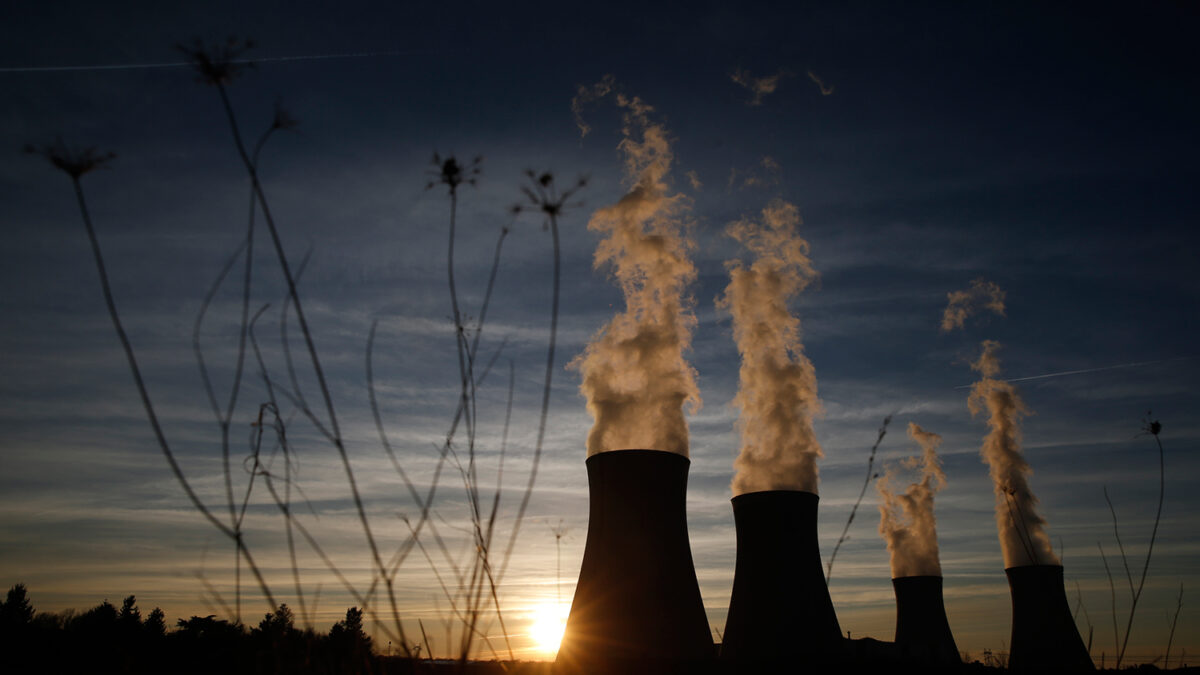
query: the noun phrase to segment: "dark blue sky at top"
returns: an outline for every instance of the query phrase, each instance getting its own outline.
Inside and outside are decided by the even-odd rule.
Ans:
[[[782,163],[796,186],[785,195],[803,206],[806,221],[871,240],[875,223],[920,222],[971,233],[958,247],[984,249],[1012,278],[997,279],[1014,294],[1026,283],[1048,323],[1066,307],[1100,312],[1097,302],[1122,305],[1125,322],[1186,320],[1186,312],[1159,312],[1195,300],[1195,283],[1160,284],[1162,271],[1186,268],[1194,243],[1195,202],[1189,199],[1196,143],[1196,48],[1188,38],[1195,12],[1176,2],[1123,10],[980,3],[900,8],[858,3],[813,8],[742,7],[713,3],[685,10],[647,5],[577,7],[560,3],[506,9],[481,3],[316,7],[205,3],[182,9],[127,3],[115,7],[84,4],[11,8],[0,59],[7,66],[151,63],[179,61],[173,42],[251,35],[260,46],[248,56],[272,57],[397,51],[400,55],[265,64],[235,91],[235,100],[281,95],[295,116],[320,123],[321,137],[346,159],[399,146],[414,154],[431,148],[470,154],[469,139],[505,137],[529,150],[551,129],[561,134],[571,125],[563,104],[577,83],[589,83],[608,73],[659,108],[677,139],[680,167],[749,164],[766,154]],[[59,133],[116,148],[122,155],[153,151],[183,134],[222,136],[211,105],[175,68],[138,71],[4,74],[11,145]],[[782,68],[791,74],[746,125],[745,90],[720,83],[735,66],[763,76]],[[834,95],[816,101],[804,70],[811,69],[836,88]],[[1176,352],[1189,343],[1179,324],[1160,332]],[[733,218],[738,207],[716,203],[712,221]],[[200,163],[234,160],[220,145]],[[155,105],[184,97],[194,105]],[[1072,343],[1097,337],[1066,335]]]
[[[692,421],[693,492],[692,532],[702,577],[711,620],[727,587],[730,528],[724,508],[736,439],[732,427],[737,365],[729,324],[711,305],[728,280],[723,262],[739,252],[720,229],[780,196],[798,205],[821,282],[795,302],[828,413],[816,426],[827,454],[822,470],[822,538],[835,537],[860,484],[864,454],[883,415],[900,409],[884,456],[907,453],[901,425],[912,419],[946,436],[948,475],[943,537],[961,546],[964,570],[995,549],[985,469],[975,456],[984,424],[966,413],[967,361],[984,337],[1002,341],[1005,374],[1015,377],[1153,361],[1150,366],[1028,382],[1022,390],[1036,413],[1025,425],[1052,539],[1063,534],[1086,582],[1098,569],[1093,542],[1107,520],[1099,485],[1155,468],[1128,464],[1118,450],[1151,406],[1172,434],[1180,495],[1200,433],[1197,348],[1197,120],[1200,116],[1199,11],[1184,1],[1136,5],[1017,3],[836,3],[795,7],[704,2],[684,9],[654,4],[344,3],[73,3],[13,3],[0,10],[0,149],[0,225],[8,242],[0,254],[0,343],[7,354],[0,375],[0,485],[13,496],[2,506],[15,531],[0,558],[0,584],[28,572],[44,552],[102,545],[75,520],[49,516],[68,492],[79,510],[120,502],[121,485],[162,507],[187,511],[148,436],[103,310],[67,180],[19,148],[61,137],[119,153],[112,167],[84,179],[118,296],[157,393],[176,416],[179,443],[198,459],[204,421],[189,350],[194,309],[242,228],[248,194],[216,95],[181,67],[28,72],[32,67],[166,64],[182,60],[173,44],[251,36],[250,58],[325,57],[261,62],[229,88],[246,134],[255,137],[279,96],[302,126],[270,142],[261,169],[293,257],[315,250],[304,282],[344,408],[361,403],[361,350],[370,317],[381,317],[381,367],[395,384],[388,394],[415,447],[442,432],[453,390],[444,275],[445,197],[424,189],[431,152],[486,155],[479,187],[463,193],[460,265],[467,301],[476,303],[495,235],[525,168],[592,176],[583,207],[564,220],[564,331],[558,360],[564,366],[611,314],[620,294],[589,264],[596,237],[584,228],[589,212],[620,197],[619,114],[610,100],[590,103],[583,113],[593,132],[581,140],[569,107],[577,88],[613,74],[622,91],[651,103],[674,142],[673,184],[694,199],[697,331],[692,354],[706,406]],[[535,219],[525,219],[509,239],[494,317],[520,363],[539,363],[545,330],[547,243]],[[587,422],[575,372],[560,370],[555,385],[553,446],[534,514],[584,518],[581,463]],[[982,275],[1008,291],[1008,315],[972,322],[965,333],[936,333],[945,294]],[[847,588],[869,588],[882,547],[862,511],[863,525],[847,551]],[[1179,521],[1165,532],[1165,565],[1196,585],[1195,528]],[[759,107],[729,76],[738,67],[760,77],[786,71]],[[60,583],[63,606],[125,589]],[[530,366],[518,390],[518,411],[535,411],[540,373]],[[1130,486],[1128,511],[1144,515],[1155,494]],[[92,530],[142,541],[115,516]],[[177,580],[173,597],[181,613],[198,591]],[[262,300],[279,302],[279,279],[263,273]],[[750,170],[768,181],[764,188],[742,184]],[[1099,448],[1087,468],[1081,477],[1079,453]],[[777,177],[760,168],[765,155],[782,167]],[[214,337],[236,313],[215,316]],[[55,543],[39,539],[38,529],[63,533]],[[807,70],[834,88],[824,97]],[[213,470],[196,458],[195,475]],[[690,190],[689,170],[704,184]]]

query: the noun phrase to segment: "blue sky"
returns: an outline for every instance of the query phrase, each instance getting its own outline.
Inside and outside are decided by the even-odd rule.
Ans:
[[[266,3],[126,4],[6,7],[0,26],[0,177],[3,233],[0,393],[0,580],[26,583],[39,610],[81,609],[131,593],[173,617],[220,612],[205,584],[233,601],[232,547],[192,510],[156,448],[107,316],[68,180],[19,148],[61,138],[118,152],[112,166],[83,181],[120,308],[170,438],[203,500],[224,509],[218,433],[204,399],[191,350],[191,328],[202,297],[244,231],[249,192],[216,95],[182,66],[33,71],[40,67],[169,64],[182,60],[172,44],[244,34],[260,45],[246,55],[265,60],[230,86],[232,101],[248,136],[266,127],[278,96],[301,126],[270,140],[259,170],[291,257],[312,253],[300,287],[337,404],[352,461],[385,549],[405,535],[397,514],[416,510],[378,444],[364,388],[363,351],[371,321],[377,318],[376,379],[392,442],[418,482],[428,480],[457,395],[457,370],[445,272],[447,197],[426,187],[432,153],[484,156],[479,184],[461,193],[456,275],[467,312],[477,312],[495,243],[527,169],[591,177],[580,206],[562,218],[563,298],[557,361],[564,367],[621,305],[620,293],[590,260],[598,238],[585,228],[590,212],[621,198],[620,115],[610,98],[589,104],[582,113],[593,131],[582,139],[569,105],[578,88],[612,74],[622,91],[650,103],[672,139],[674,188],[688,196],[698,278],[690,288],[698,321],[689,355],[705,406],[691,417],[689,530],[710,623],[721,628],[733,573],[734,537],[730,506],[738,359],[728,318],[713,307],[738,246],[721,235],[725,225],[781,198],[798,205],[819,281],[794,303],[826,413],[815,424],[822,445],[820,543],[827,559],[862,484],[868,451],[883,417],[896,414],[879,456],[886,461],[916,452],[902,432],[909,420],[940,434],[948,482],[936,504],[950,623],[962,650],[999,649],[1008,638],[1008,596],[992,513],[991,486],[978,452],[986,427],[967,412],[968,363],[986,338],[1001,341],[1005,377],[1145,364],[1017,383],[1033,414],[1024,421],[1025,447],[1051,540],[1062,549],[1073,607],[1076,582],[1095,633],[1093,654],[1112,653],[1108,584],[1095,544],[1116,550],[1102,488],[1108,485],[1131,557],[1144,553],[1157,497],[1157,453],[1150,437],[1136,437],[1148,409],[1163,422],[1167,461],[1166,505],[1130,652],[1152,658],[1161,653],[1180,582],[1186,589],[1175,646],[1200,650],[1200,620],[1189,590],[1200,587],[1192,483],[1197,472],[1196,243],[1196,15],[1178,3],[1153,4],[1133,12],[984,3],[903,8],[845,2],[788,11],[713,3],[685,12],[652,6],[528,7],[349,5],[334,9]],[[584,441],[590,424],[574,371],[556,367],[544,461],[502,596],[516,618],[555,596],[555,525],[563,522],[561,594],[568,601],[583,549],[587,515]],[[538,219],[524,215],[512,225],[482,343],[515,363],[510,470],[501,523],[507,530],[536,432],[550,297],[550,240]],[[830,590],[844,631],[890,639],[894,609],[873,491],[869,491],[836,564]],[[293,429],[312,531],[356,580],[366,579],[370,563],[336,456],[298,419]],[[946,296],[981,276],[1007,291],[1007,315],[974,320],[960,333],[937,332]],[[248,534],[282,599],[295,607],[281,521],[260,491]],[[203,335],[207,358],[226,387],[235,347],[238,294],[229,286],[218,295]],[[492,477],[507,394],[504,365],[480,392],[481,475]],[[328,627],[352,603],[314,556],[305,555],[303,580],[319,626]],[[414,557],[397,577],[405,615],[435,620],[436,583],[428,565]],[[255,302],[269,303],[263,340],[276,368],[282,282],[260,238]],[[236,466],[263,389],[251,378],[234,424]],[[760,104],[730,76],[739,69],[780,78]],[[450,531],[465,515],[460,492],[449,485],[436,505]],[[266,610],[251,592],[242,605],[246,618]]]

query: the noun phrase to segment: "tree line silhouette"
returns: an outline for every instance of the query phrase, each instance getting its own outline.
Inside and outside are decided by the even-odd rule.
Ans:
[[[126,597],[119,608],[106,600],[86,611],[36,612],[24,584],[12,585],[0,607],[0,672],[215,673],[300,673],[325,674],[394,672],[398,665],[373,652],[371,639],[363,629],[363,612],[357,607],[348,608],[344,617],[325,633],[295,627],[292,609],[282,603],[253,627],[208,615],[181,619],[169,630],[164,612],[156,606],[144,619],[133,594]]]

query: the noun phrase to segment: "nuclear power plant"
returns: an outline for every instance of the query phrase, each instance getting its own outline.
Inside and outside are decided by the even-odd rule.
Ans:
[[[701,671],[714,662],[715,650],[691,556],[685,509],[687,475],[691,460],[681,454],[652,450],[619,450],[595,454],[586,461],[589,483],[589,524],[581,570],[555,667],[557,673],[610,673],[631,672],[684,673]]]
[[[1080,636],[1066,598],[1062,565],[1029,565],[1006,568],[1012,599],[1012,629],[1010,645],[1009,666],[1010,670],[1046,670],[1074,672],[1094,670],[1094,665]]]
[[[941,665],[952,665],[961,663],[961,659],[945,613],[943,597],[943,578],[939,576],[909,576],[892,579],[897,608],[896,626],[894,639],[898,655],[902,659]]]
[[[838,653],[844,641],[827,588],[817,541],[817,495],[809,492],[786,490],[772,490],[742,494],[732,499],[737,539],[737,551],[734,583],[721,649],[721,660],[737,664],[776,663],[797,660],[826,660]]]
[[[677,673],[758,672],[777,663],[814,665],[874,661],[880,665],[919,664],[934,668],[954,668],[962,663],[943,602],[943,578],[934,574],[892,578],[897,607],[894,644],[869,639],[850,641],[842,633],[826,583],[817,540],[817,494],[796,490],[771,490],[741,494],[731,499],[737,539],[733,589],[718,660],[695,572],[687,530],[686,491],[690,459],[678,453],[635,449],[596,453],[586,461],[590,499],[588,531],[581,570],[555,667],[555,673]],[[1009,669],[1019,671],[1081,672],[1095,669],[1068,607],[1061,565],[1029,565],[1006,568],[1012,599],[1012,623]]]

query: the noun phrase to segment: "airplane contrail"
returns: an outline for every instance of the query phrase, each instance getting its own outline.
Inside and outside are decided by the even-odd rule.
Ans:
[[[47,66],[22,66],[0,67],[0,73],[53,72],[145,69],[160,68],[185,67],[195,65],[190,61],[171,62],[87,65]],[[427,50],[397,50],[395,51],[383,51],[270,57],[239,59],[232,59],[231,63],[244,64],[309,60],[324,60],[333,59],[415,55],[431,53]]]
[[[1189,356],[1176,358],[1114,365],[1095,368],[1066,371],[1002,380],[1010,383],[1049,378],[1063,376],[1137,367],[1169,362],[1195,359],[1195,356]],[[956,386],[955,389],[971,388],[972,384]]]

